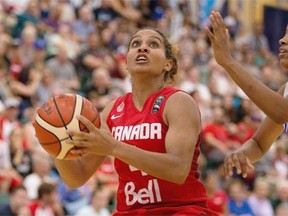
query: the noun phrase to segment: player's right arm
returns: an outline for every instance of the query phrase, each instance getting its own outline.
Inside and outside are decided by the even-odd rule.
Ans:
[[[227,156],[224,163],[224,174],[227,176],[232,176],[233,172],[233,167],[236,167],[237,174],[242,174],[243,178],[247,177],[249,170],[254,168],[252,164],[253,163],[261,159],[270,148],[271,146],[284,130],[284,126],[282,124],[278,124],[273,121],[268,117],[266,117],[257,130],[252,138],[246,142],[238,149],[232,153]]]
[[[55,164],[58,171],[63,181],[71,188],[75,188],[79,187],[89,180],[89,179],[101,165],[105,159],[107,157],[105,156],[101,156],[93,154],[90,153],[85,155],[78,159],[74,160],[61,160],[55,159]],[[108,127],[106,123],[107,116],[111,109],[114,103],[115,102],[111,102],[111,103],[107,105],[105,109],[101,115],[101,129],[104,129],[109,131]]]
[[[58,171],[63,181],[71,188],[76,188],[82,186],[95,172],[97,168],[101,165],[105,158],[104,156],[97,156],[93,154],[88,154],[76,160],[61,160],[55,159],[55,164]]]

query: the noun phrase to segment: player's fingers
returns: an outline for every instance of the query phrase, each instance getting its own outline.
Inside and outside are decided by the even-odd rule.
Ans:
[[[87,143],[87,141],[85,140],[69,140],[71,139],[68,140],[64,143],[71,145],[72,145],[77,148],[79,148],[86,147]]]
[[[218,27],[225,28],[226,28],[225,22],[224,21],[222,17],[219,12],[215,12],[214,15],[215,22],[217,23]]]
[[[237,168],[237,172],[238,174],[242,173],[242,177],[245,178],[247,177],[248,171],[247,157],[242,153],[240,153],[238,154],[238,158],[240,165],[239,171]]]
[[[85,154],[85,150],[86,149],[82,148],[75,146],[76,147],[72,149],[69,151],[73,154],[76,154],[81,155],[81,156]]]
[[[77,119],[83,123],[87,128],[89,131],[89,132],[95,130],[96,127],[93,125],[93,123],[82,115],[77,115]]]
[[[212,11],[210,16],[209,17],[211,25],[214,31],[218,29],[219,26],[218,25],[216,21],[216,16],[214,11]]]
[[[238,153],[232,153],[232,157],[233,165],[235,166],[237,174],[241,174],[242,170],[241,169],[241,165],[238,155],[239,157]]]
[[[228,177],[233,175],[233,167],[234,165],[230,154],[225,160],[224,165],[224,172],[225,176],[226,176]]]
[[[245,155],[243,159],[244,161],[242,164],[242,177],[245,178],[248,176],[248,172],[251,170],[254,170],[254,167],[250,160],[249,160]]]
[[[254,166],[248,158],[246,156],[246,161],[248,168],[254,170]]]
[[[80,131],[71,130],[67,129],[69,130],[66,130],[67,134],[68,134],[70,139],[73,140],[84,140],[89,138],[89,133]]]

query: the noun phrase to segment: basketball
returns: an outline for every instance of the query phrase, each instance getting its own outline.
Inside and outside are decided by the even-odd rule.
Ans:
[[[38,109],[33,125],[35,129],[35,135],[44,150],[52,156],[58,159],[63,160],[68,160],[75,159],[81,156],[70,153],[71,149],[76,148],[72,145],[65,142],[70,139],[74,140],[78,138],[74,136],[69,136],[66,132],[67,129],[80,131],[89,132],[85,125],[80,122],[76,117],[78,115],[82,115],[93,123],[96,127],[100,128],[100,119],[99,114],[97,110],[93,104],[87,99],[79,95],[75,94],[62,94],[50,98]]]

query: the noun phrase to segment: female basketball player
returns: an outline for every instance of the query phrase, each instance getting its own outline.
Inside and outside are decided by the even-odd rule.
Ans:
[[[106,156],[113,156],[115,160],[115,167],[119,176],[119,186],[117,194],[117,206],[114,215],[213,215],[206,207],[206,198],[204,186],[198,180],[199,176],[197,160],[199,153],[199,144],[201,133],[200,115],[197,105],[189,95],[172,87],[168,84],[177,72],[177,63],[172,46],[164,35],[156,30],[150,29],[143,29],[136,32],[130,41],[127,56],[127,68],[131,76],[132,92],[125,95],[110,103],[104,110],[102,114],[101,129],[96,128],[84,116],[79,116],[79,120],[89,129],[89,133],[69,131],[70,136],[81,137],[81,141],[71,141],[77,148],[73,153],[83,155],[83,157],[72,161],[56,160],[56,166],[63,180],[71,187],[78,187],[87,181],[95,172]]]
[[[277,93],[267,87],[260,82],[242,67],[231,55],[229,48],[229,35],[222,18],[219,12],[212,11],[210,18],[213,30],[213,34],[207,27],[206,32],[212,44],[215,58],[218,63],[228,72],[231,77],[258,107],[268,116],[262,123],[253,137],[237,150],[228,156],[225,161],[224,170],[227,177],[232,175],[233,166],[235,166],[238,174],[242,173],[242,177],[246,177],[249,169],[253,169],[252,163],[260,159],[268,151],[272,144],[279,136],[283,132],[284,128],[283,124],[288,122],[288,98],[286,97],[288,94],[288,87],[287,83],[282,86]],[[279,42],[280,46],[280,52],[279,56],[280,60],[280,64],[284,69],[288,69],[288,26],[285,35]]]

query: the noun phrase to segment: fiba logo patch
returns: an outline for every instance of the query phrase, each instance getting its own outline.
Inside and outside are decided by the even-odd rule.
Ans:
[[[165,97],[166,96],[159,96],[154,102],[152,109],[152,113],[157,113],[158,112],[163,101]]]

